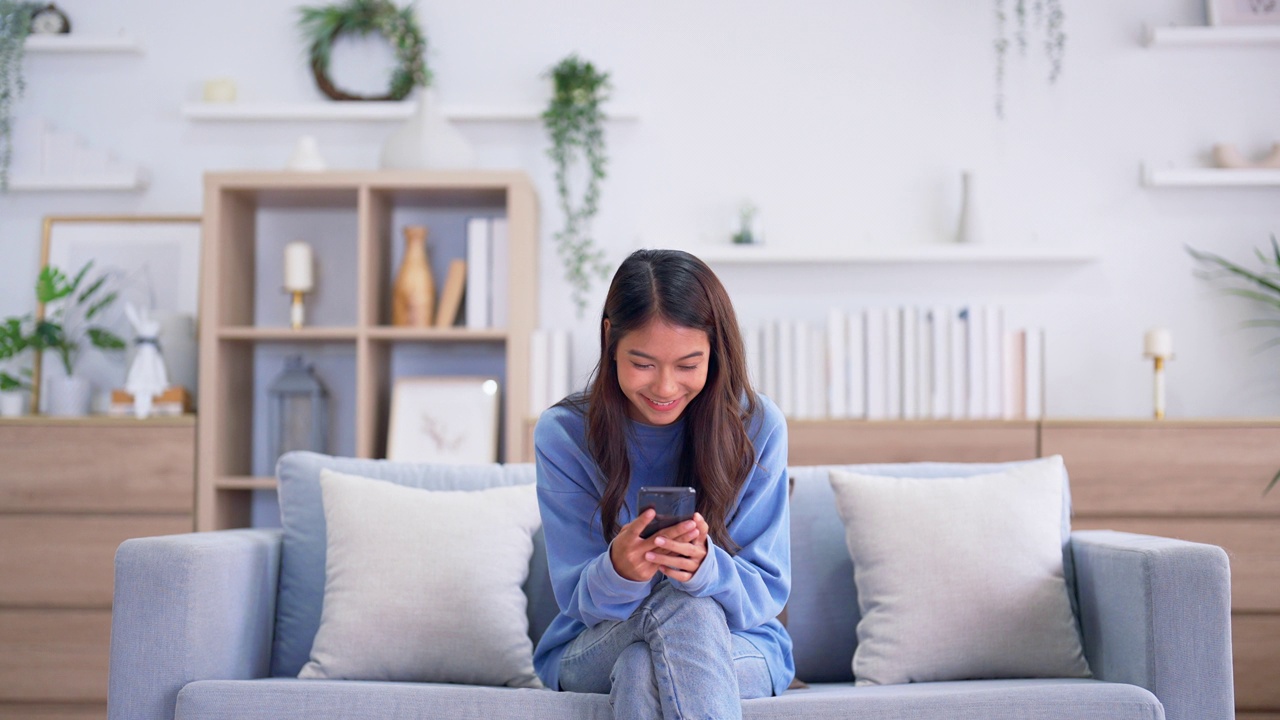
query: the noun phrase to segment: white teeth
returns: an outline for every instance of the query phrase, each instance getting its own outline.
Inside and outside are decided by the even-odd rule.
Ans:
[[[672,405],[677,401],[675,400],[670,401],[663,403],[665,402],[660,402],[650,399],[650,402],[655,405],[661,407],[667,407]]]

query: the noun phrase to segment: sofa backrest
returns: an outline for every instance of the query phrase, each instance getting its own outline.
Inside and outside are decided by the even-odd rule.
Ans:
[[[332,457],[310,452],[293,452],[282,457],[277,466],[283,540],[271,672],[276,677],[295,677],[310,657],[311,648],[320,623],[325,582],[326,528],[319,479],[321,468],[432,490],[471,490],[534,483],[535,475],[533,464],[487,465],[441,465]],[[534,551],[525,588],[529,601],[530,634],[535,643],[558,611],[550,585],[544,541],[540,530],[534,538]]]

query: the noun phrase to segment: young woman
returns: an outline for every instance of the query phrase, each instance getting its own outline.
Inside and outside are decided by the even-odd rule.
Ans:
[[[750,389],[737,319],[724,287],[705,263],[682,251],[640,250],[628,257],[614,276],[606,298],[601,327],[601,356],[587,389],[544,412],[535,429],[538,492],[553,587],[561,611],[535,649],[535,667],[547,687],[564,691],[608,693],[616,718],[740,718],[740,700],[782,693],[794,675],[790,638],[776,618],[790,594],[790,564],[786,425],[775,404]],[[697,489],[697,511],[694,518],[641,539],[641,532],[654,516],[652,508],[635,514],[641,486],[691,486]]]

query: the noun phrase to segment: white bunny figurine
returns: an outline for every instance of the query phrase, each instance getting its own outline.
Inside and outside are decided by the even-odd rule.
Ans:
[[[162,393],[168,385],[167,373],[158,343],[159,323],[151,319],[146,309],[139,310],[131,303],[126,303],[125,312],[135,330],[137,350],[126,379],[125,389],[133,395],[135,416],[140,419],[148,417],[151,412],[154,397]]]

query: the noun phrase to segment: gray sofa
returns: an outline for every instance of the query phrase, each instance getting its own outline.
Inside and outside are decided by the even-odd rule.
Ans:
[[[1225,553],[1215,546],[1105,531],[1072,533],[1068,558],[1085,650],[1095,679],[978,680],[855,688],[851,668],[858,614],[852,568],[826,467],[792,467],[793,590],[786,620],[794,641],[798,677],[811,685],[777,697],[743,702],[746,718],[973,718],[1229,720],[1234,717],[1230,636],[1229,569]],[[474,686],[295,679],[296,668],[280,662],[284,646],[309,648],[315,630],[280,589],[282,566],[302,563],[280,529],[247,529],[128,540],[117,552],[108,716],[114,720],[241,718],[320,720],[327,718],[610,718],[607,696]],[[281,462],[282,492],[310,492],[321,467],[421,486],[434,486],[442,473],[450,489],[534,482],[531,464],[447,469],[296,453]],[[543,553],[535,550],[528,583],[530,633],[535,641],[555,613]],[[877,473],[971,474],[996,468],[992,465],[838,466]],[[323,587],[323,563],[306,572],[313,587]],[[308,518],[295,515],[284,520],[291,533]]]

